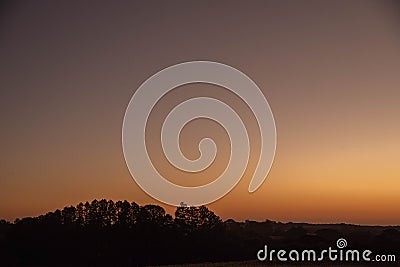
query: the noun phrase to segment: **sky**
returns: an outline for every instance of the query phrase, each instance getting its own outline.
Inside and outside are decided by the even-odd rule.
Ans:
[[[121,139],[123,117],[128,104],[136,89],[150,76],[171,65],[194,60],[208,60],[227,64],[245,73],[259,86],[268,101],[274,115],[277,132],[277,147],[274,163],[266,180],[256,192],[250,194],[247,190],[257,159],[257,149],[252,150],[248,167],[241,181],[228,195],[207,206],[224,219],[247,220],[273,220],[285,222],[340,223],[400,225],[400,5],[394,1],[241,1],[10,1],[2,4],[0,14],[0,217],[9,220],[42,214],[65,206],[103,198],[116,200],[125,199],[142,204],[159,204],[172,214],[175,208],[158,202],[143,192],[131,177],[123,157]],[[225,168],[230,153],[226,132],[214,122],[202,119],[192,123],[183,129],[180,139],[183,153],[194,160],[198,155],[197,142],[210,134],[218,145],[217,159],[211,168],[188,179],[185,174],[168,165],[160,147],[159,133],[162,121],[172,107],[191,96],[204,95],[220,98],[245,114],[253,146],[258,147],[257,129],[247,107],[223,88],[202,84],[178,87],[159,102],[151,116],[149,150],[162,172],[172,181],[190,186],[209,182]]]

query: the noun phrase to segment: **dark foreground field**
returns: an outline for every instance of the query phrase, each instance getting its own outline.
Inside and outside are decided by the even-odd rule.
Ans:
[[[230,262],[208,263],[189,264],[175,265],[167,265],[162,267],[184,267],[182,266],[191,267],[202,267],[200,266],[209,267],[258,267],[262,266],[281,267],[293,267],[298,266],[315,267],[322,266],[343,267],[350,267],[373,266],[380,266],[384,267],[395,266],[400,266],[400,263],[380,263],[370,264],[366,265],[365,263],[353,264],[348,264],[350,263],[345,264],[325,263],[294,263],[290,264],[274,263],[263,263],[256,261],[239,261],[235,262]]]

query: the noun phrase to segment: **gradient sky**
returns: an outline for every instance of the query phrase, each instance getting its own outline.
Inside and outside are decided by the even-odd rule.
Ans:
[[[143,81],[158,71],[173,64],[195,60],[209,60],[228,64],[244,72],[256,82],[268,100],[276,121],[278,140],[275,160],[269,176],[260,189],[250,195],[247,190],[251,177],[250,169],[232,193],[208,206],[223,218],[265,220],[371,224],[400,224],[400,4],[393,1],[245,1],[196,2],[191,1],[11,1],[0,6],[0,143],[0,218],[12,220],[18,217],[35,216],[54,209],[96,198],[126,199],[141,204],[158,203],[142,191],[131,178],[124,161],[121,143],[121,130],[124,113],[130,98]],[[187,126],[182,133],[182,150],[190,157],[197,157],[196,141],[210,133],[214,136],[220,153],[212,170],[192,181],[206,182],[223,170],[229,145],[224,131],[212,122],[202,120]],[[246,112],[246,108],[220,88],[204,85],[191,85],[183,92],[178,89],[167,96],[155,111],[153,128],[157,130],[157,124],[173,105],[185,98],[187,93],[213,95],[232,102],[239,111]],[[156,141],[150,145],[152,156],[157,157],[162,170],[178,182],[182,182],[185,175],[167,167]],[[162,205],[171,213],[175,208]]]

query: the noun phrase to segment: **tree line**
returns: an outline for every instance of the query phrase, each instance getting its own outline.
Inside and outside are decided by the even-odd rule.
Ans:
[[[139,266],[170,264],[212,262],[244,260],[256,260],[256,252],[266,244],[276,249],[283,248],[324,248],[334,245],[336,240],[343,237],[350,241],[353,248],[373,249],[387,253],[398,253],[400,246],[400,227],[367,227],[343,224],[319,225],[292,223],[283,223],[271,221],[257,222],[253,221],[237,222],[231,219],[224,222],[215,213],[204,206],[196,207],[177,207],[174,216],[168,215],[162,207],[155,205],[140,206],[134,202],[106,200],[102,199],[63,208],[40,216],[18,219],[13,223],[0,220],[0,266],[24,265],[35,266]]]
[[[74,266],[99,265],[113,266],[118,265],[151,265],[195,261],[200,261],[209,256],[216,260],[214,253],[210,254],[206,250],[218,244],[216,238],[222,234],[222,220],[205,206],[195,207],[177,207],[174,218],[161,207],[156,205],[150,205],[140,206],[134,202],[122,201],[115,201],[102,199],[67,207],[36,217],[30,217],[16,220],[14,224],[9,223],[4,220],[0,222],[0,238],[1,262],[21,264],[48,264],[52,265],[63,264],[74,264]]]
[[[58,210],[33,218],[16,219],[16,224],[33,223],[38,223],[48,225],[62,225],[72,227],[89,227],[98,229],[112,227],[123,227],[130,228],[142,224],[160,227],[171,227],[176,226],[185,230],[197,230],[214,227],[221,223],[221,219],[205,206],[195,207],[178,207],[175,213],[175,220],[171,215],[167,214],[163,208],[157,205],[150,205],[140,206],[134,202],[122,201],[115,202],[111,200],[107,200],[103,199],[99,201],[95,199],[92,202],[80,203],[76,206],[65,207],[61,210],[57,209]]]

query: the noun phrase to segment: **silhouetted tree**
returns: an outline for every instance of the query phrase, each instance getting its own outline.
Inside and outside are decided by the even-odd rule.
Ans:
[[[134,202],[133,201],[131,205],[128,201],[124,200],[126,201],[118,201],[115,203],[116,223],[118,226],[122,226],[130,228],[134,225],[137,221],[139,210],[139,206]]]
[[[222,220],[205,206],[198,207],[178,207],[175,213],[175,222],[178,227],[185,232],[191,232],[201,230],[205,230],[210,229],[219,225],[222,223]]]
[[[65,207],[61,212],[61,220],[63,224],[70,224],[68,225],[75,223],[77,220],[76,214],[77,216],[76,208],[72,206],[68,207]]]

